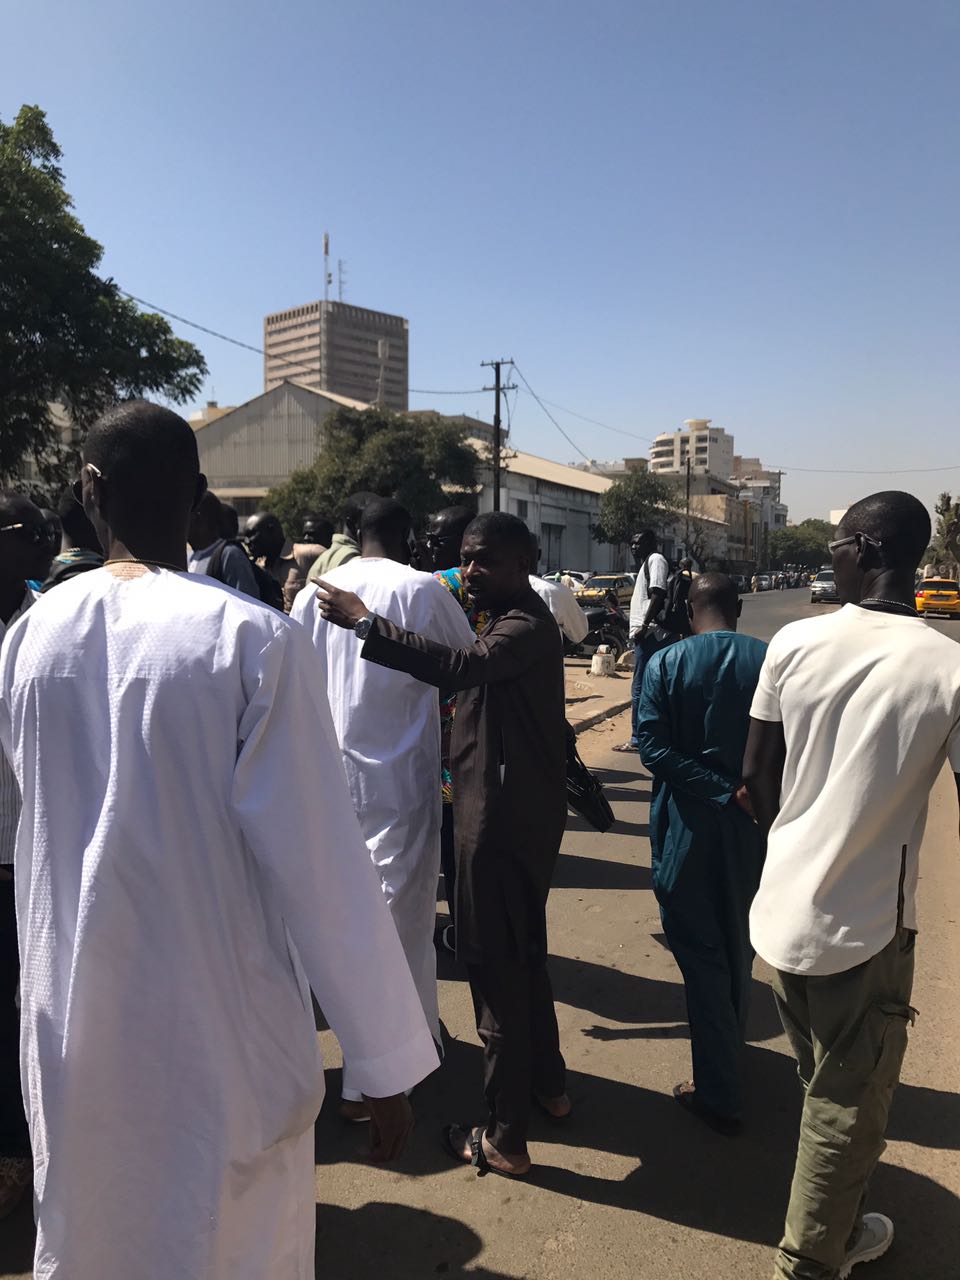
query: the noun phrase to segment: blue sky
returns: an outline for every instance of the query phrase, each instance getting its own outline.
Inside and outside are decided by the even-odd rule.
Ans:
[[[640,438],[616,434],[557,411],[561,425],[590,458],[642,453],[651,435],[703,416],[735,433],[738,450],[789,470],[783,489],[793,518],[822,514],[876,488],[908,487],[930,503],[941,488],[960,488],[957,436],[960,232],[960,4],[946,0],[640,0],[558,1],[364,0],[129,4],[129,0],[38,1],[7,9],[0,52],[0,117],[10,119],[23,101],[48,111],[80,219],[106,247],[104,270],[137,296],[258,345],[264,314],[322,294],[322,231],[347,266],[346,300],[410,317],[412,388],[469,390],[484,385],[483,358],[513,356],[539,395]],[[211,370],[206,394],[236,404],[262,391],[261,358],[176,326],[202,347]],[[528,395],[518,395],[512,418],[515,445],[565,462],[578,456]],[[491,395],[413,396],[412,404],[491,415]],[[895,469],[893,476],[802,473],[799,467]],[[954,472],[910,475],[903,469],[956,464]]]

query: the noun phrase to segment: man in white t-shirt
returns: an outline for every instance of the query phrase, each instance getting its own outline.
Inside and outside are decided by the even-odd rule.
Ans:
[[[571,590],[561,582],[546,582],[537,572],[541,556],[541,550],[536,535],[531,535],[531,547],[533,559],[533,571],[529,576],[530,585],[533,589],[547,605],[559,628],[565,641],[576,644],[584,640],[589,631],[589,625],[585,614]]]
[[[883,1150],[887,1116],[906,1048],[913,974],[918,860],[930,791],[946,760],[960,776],[960,647],[925,625],[914,609],[914,572],[931,536],[929,515],[917,498],[887,491],[866,498],[848,510],[830,547],[842,610],[785,627],[770,644],[752,707],[744,774],[758,820],[768,837],[767,860],[751,913],[751,940],[757,952],[775,969],[774,990],[786,1032],[798,1059],[804,1102],[793,1188],[773,1275],[780,1280],[843,1280],[855,1264],[881,1256],[893,1241],[893,1224],[881,1214],[862,1214],[868,1182]]]
[[[634,645],[634,667],[631,695],[631,739],[612,748],[621,752],[634,752],[638,750],[637,730],[640,699],[645,666],[650,657],[667,642],[661,628],[656,625],[655,620],[661,612],[666,599],[669,567],[665,557],[657,551],[657,539],[654,530],[646,529],[634,535],[630,543],[637,570],[636,581],[631,600],[629,623],[630,638]]]

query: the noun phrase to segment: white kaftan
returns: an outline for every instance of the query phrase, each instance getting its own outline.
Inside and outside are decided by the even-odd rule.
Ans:
[[[353,632],[323,621],[316,602],[316,589],[312,585],[298,594],[291,614],[310,632],[324,663],[328,697],[354,803],[371,859],[377,868],[432,1034],[440,1042],[434,931],[440,860],[441,780],[439,703],[437,690],[407,675],[363,660],[362,645]],[[333,585],[358,594],[369,610],[405,628],[453,648],[471,647],[476,639],[458,602],[431,576],[385,558],[355,558],[324,576]],[[360,1088],[349,1053],[344,1049],[344,1098],[358,1100]]]
[[[33,1145],[38,1216],[35,1280],[303,1280],[314,1276],[314,1121],[324,1092],[308,979],[367,1093],[384,1096],[409,1088],[436,1067],[436,1054],[376,876],[365,856],[324,694],[322,669],[303,629],[245,596],[196,576],[154,569],[128,581],[100,568],[46,594],[7,635],[0,658],[0,733],[24,793],[15,868],[22,969],[22,1069]]]

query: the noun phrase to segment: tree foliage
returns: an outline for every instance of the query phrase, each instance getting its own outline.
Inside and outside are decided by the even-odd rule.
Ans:
[[[143,313],[109,280],[97,275],[104,249],[87,234],[74,213],[59,164],[62,155],[44,114],[38,106],[23,106],[12,126],[0,120],[0,483],[18,476],[26,459],[33,458],[47,486],[62,485],[76,463],[72,454],[90,423],[116,400],[152,395],[182,403],[198,393],[207,369],[201,352],[191,344],[176,337],[162,316]],[[77,432],[76,439],[64,445],[50,406],[61,403]]]
[[[954,501],[950,492],[943,492],[938,496],[935,506],[935,524],[932,542],[923,558],[923,563],[942,562],[960,562],[960,501]]]
[[[321,428],[322,448],[313,466],[295,471],[287,482],[268,493],[265,505],[277,514],[286,528],[297,528],[308,511],[322,512],[336,520],[342,517],[344,499],[353,492],[368,491],[398,499],[419,525],[433,512],[471,497],[476,490],[477,454],[465,441],[463,428],[449,423],[415,418],[374,409],[360,411],[343,408],[330,415]]]
[[[829,561],[827,545],[834,535],[834,527],[828,520],[808,519],[796,525],[770,531],[768,544],[769,556],[772,567],[781,567],[785,565],[797,565],[809,568],[815,568]]]
[[[591,529],[595,540],[602,543],[628,543],[635,532],[648,527],[662,534],[667,527],[671,526],[684,507],[675,486],[652,472],[631,471],[623,480],[616,481],[601,497],[599,523]]]

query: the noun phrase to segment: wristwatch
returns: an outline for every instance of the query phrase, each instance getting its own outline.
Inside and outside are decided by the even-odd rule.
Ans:
[[[366,640],[376,620],[376,615],[372,613],[368,613],[356,623],[354,628],[356,636],[362,641]]]

